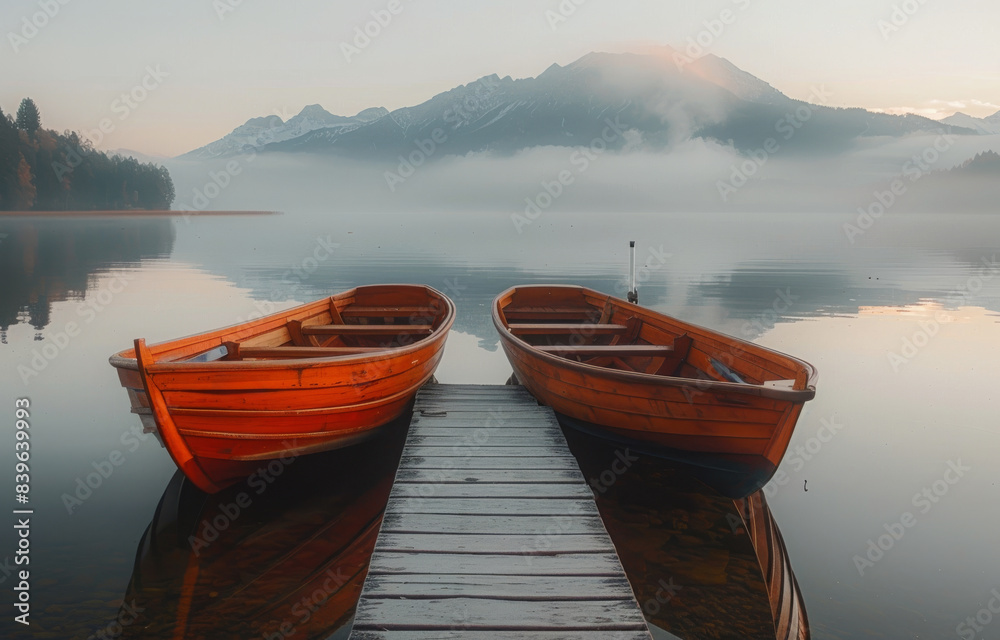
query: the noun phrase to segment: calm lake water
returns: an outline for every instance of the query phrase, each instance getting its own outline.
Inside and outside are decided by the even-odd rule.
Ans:
[[[852,215],[544,215],[518,233],[507,214],[335,216],[303,208],[270,217],[0,220],[0,390],[0,412],[5,412],[0,476],[14,494],[15,400],[27,397],[31,406],[31,628],[13,623],[9,608],[0,636],[46,638],[114,637],[122,612],[134,607],[139,620],[124,627],[126,637],[174,637],[179,611],[190,615],[189,637],[264,637],[268,625],[288,618],[301,624],[297,637],[347,637],[351,603],[310,613],[307,623],[293,609],[295,589],[324,558],[353,567],[388,484],[401,441],[398,429],[375,448],[302,460],[249,507],[202,557],[191,554],[182,534],[237,494],[208,497],[187,488],[164,450],[141,431],[107,358],[141,336],[153,342],[227,325],[361,284],[390,282],[430,284],[455,299],[459,313],[437,378],[444,383],[503,383],[510,373],[489,317],[489,303],[499,291],[519,283],[575,283],[623,296],[628,240],[638,240],[641,304],[795,355],[819,368],[818,396],[807,405],[777,478],[765,491],[804,598],[814,638],[1000,638],[1000,618],[986,608],[1000,586],[998,455],[1000,440],[1000,216],[885,216],[851,243],[842,227]],[[726,523],[733,504],[643,461],[599,502],[641,601],[663,580],[681,585],[675,597],[646,616],[681,638],[764,637],[769,605],[748,544]],[[0,540],[0,584],[13,602],[15,537],[11,514]],[[330,548],[306,546],[318,537],[340,541]]]

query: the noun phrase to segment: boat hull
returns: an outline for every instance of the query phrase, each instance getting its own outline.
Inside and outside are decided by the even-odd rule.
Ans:
[[[518,380],[534,396],[576,426],[643,447],[645,451],[677,459],[688,452],[687,462],[750,474],[741,481],[732,484],[745,496],[767,483],[781,461],[805,401],[814,396],[815,371],[804,362],[630,304],[590,290],[574,287],[517,287],[498,296],[493,311],[502,346]],[[563,343],[588,344],[598,339],[583,329],[568,339],[546,340],[560,345],[541,345],[517,334],[519,328],[530,326],[533,334],[543,335],[544,325],[521,325],[510,322],[506,312],[522,317],[548,309],[545,319],[552,322],[557,309],[565,313],[579,307],[576,317],[602,317],[603,323],[589,324],[591,328],[611,325],[635,327],[627,344],[600,345],[588,355],[626,353],[622,347],[639,348],[670,344],[682,336],[693,339],[686,360],[675,365],[681,375],[652,374],[661,364],[653,357],[629,358],[629,367],[620,359],[609,367],[610,358],[582,361],[552,354]],[[726,360],[733,372],[763,378],[751,384],[711,378],[702,372],[717,358]],[[782,380],[781,386],[762,384]]]
[[[417,390],[431,379],[443,355],[446,337],[454,318],[454,305],[442,294],[423,286],[384,285],[360,288],[240,326],[147,347],[143,341],[111,358],[123,387],[127,388],[133,412],[139,414],[146,430],[155,433],[180,469],[202,490],[213,493],[275,463],[302,455],[351,446],[364,441],[408,410]],[[240,340],[237,350],[268,349],[273,353],[296,346],[287,326],[291,320],[306,326],[332,326],[331,307],[338,316],[360,308],[390,311],[414,310],[419,322],[429,322],[429,334],[413,341],[404,335],[411,323],[391,324],[379,338],[349,338],[352,345],[335,347],[361,353],[329,357],[191,361],[191,357]],[[370,346],[377,341],[394,343],[385,349]]]
[[[732,499],[740,499],[762,489],[776,473],[776,467],[772,462],[762,456],[734,454],[718,452],[699,452],[680,449],[657,442],[639,439],[633,431],[584,422],[557,412],[557,418],[563,427],[579,433],[624,447],[631,454],[650,456],[667,461],[670,465],[697,479],[720,494]]]

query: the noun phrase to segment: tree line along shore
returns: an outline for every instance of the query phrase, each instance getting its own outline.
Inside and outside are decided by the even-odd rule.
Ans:
[[[90,141],[73,132],[60,133],[42,128],[40,111],[32,99],[24,98],[14,118],[0,110],[0,211],[38,212],[79,211],[168,210],[176,197],[173,182],[167,168],[151,163],[141,163],[133,158],[107,154],[94,149]]]

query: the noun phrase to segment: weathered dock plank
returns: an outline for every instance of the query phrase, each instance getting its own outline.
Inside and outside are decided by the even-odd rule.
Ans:
[[[592,495],[587,487],[576,483],[520,483],[484,482],[475,481],[471,482],[444,484],[440,486],[431,486],[409,483],[398,483],[393,487],[392,497],[434,498],[509,498],[532,499],[546,498],[561,499],[569,498],[586,499]]]
[[[530,575],[595,576],[613,577],[619,575],[620,563],[615,553],[532,555],[515,556],[499,554],[465,554],[390,551],[384,550],[373,557],[368,572],[374,575],[386,573],[395,574],[515,575],[522,576]]]
[[[619,593],[630,586],[624,577],[581,576],[573,578],[573,592],[568,594],[566,587],[566,578],[558,576],[509,576],[457,575],[380,575],[371,577],[373,587],[370,598],[399,598],[418,599],[456,597],[475,597],[501,600],[510,597],[510,593],[518,593],[523,600],[554,601],[570,599],[575,600],[606,600],[609,593]]]
[[[587,506],[587,501],[576,498],[537,498],[533,499],[513,498],[428,498],[404,496],[389,499],[387,510],[397,513],[456,515],[531,515],[544,516],[556,513],[572,514],[583,513]]]
[[[472,640],[651,640],[646,624],[600,516],[590,490],[566,444],[553,413],[519,387],[456,385],[429,385],[419,392],[407,440],[356,615],[351,640],[420,640],[468,638]]]
[[[494,601],[478,598],[454,598],[410,600],[398,599],[363,599],[359,605],[356,620],[370,618],[379,620],[379,627],[386,630],[431,629],[446,623],[446,628],[463,627],[467,629],[522,631],[531,631],[558,628],[569,630],[591,631],[641,630],[647,628],[638,607],[626,599],[619,600],[539,601],[512,600]]]
[[[351,640],[522,640],[526,639],[531,640],[649,640],[649,631],[534,631],[527,635],[522,631],[480,631],[468,629],[462,629],[456,624],[454,629],[427,631],[410,630],[378,631],[364,631],[354,632],[351,636]]]
[[[429,456],[408,456],[404,449],[404,456],[401,460],[400,464],[412,469],[465,469],[488,470],[493,469],[508,470],[513,475],[522,470],[579,470],[576,461],[571,457],[527,457],[523,458],[507,456]]]
[[[487,516],[386,513],[381,528],[381,532],[410,533],[452,533],[490,535],[524,534],[543,537],[568,534],[578,534],[599,535],[604,529],[603,523],[598,515],[528,516]]]
[[[442,484],[453,483],[500,483],[515,484],[519,483],[534,484],[579,483],[580,474],[578,470],[570,469],[554,471],[550,470],[521,470],[515,475],[503,469],[452,470],[400,468],[396,477],[396,483]]]
[[[544,544],[540,545],[538,536],[522,534],[489,535],[467,534],[427,534],[385,533],[378,538],[376,550],[440,553],[441,548],[446,548],[455,553],[524,555],[531,552],[542,553],[569,553],[578,554],[607,552],[606,546],[596,536],[583,534],[550,536],[544,540]]]

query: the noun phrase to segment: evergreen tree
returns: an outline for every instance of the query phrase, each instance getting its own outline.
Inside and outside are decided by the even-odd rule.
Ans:
[[[175,197],[174,187],[168,171],[164,167],[118,156],[110,157],[94,148],[76,133],[68,132],[62,134],[38,127],[38,109],[29,98],[21,103],[16,122],[0,112],[0,210],[70,210],[169,209]]]
[[[35,103],[29,98],[24,98],[20,104],[17,114],[17,126],[33,137],[41,125],[40,113]]]
[[[14,208],[15,195],[17,191],[17,176],[20,156],[19,149],[20,138],[15,125],[0,108],[0,210]]]

